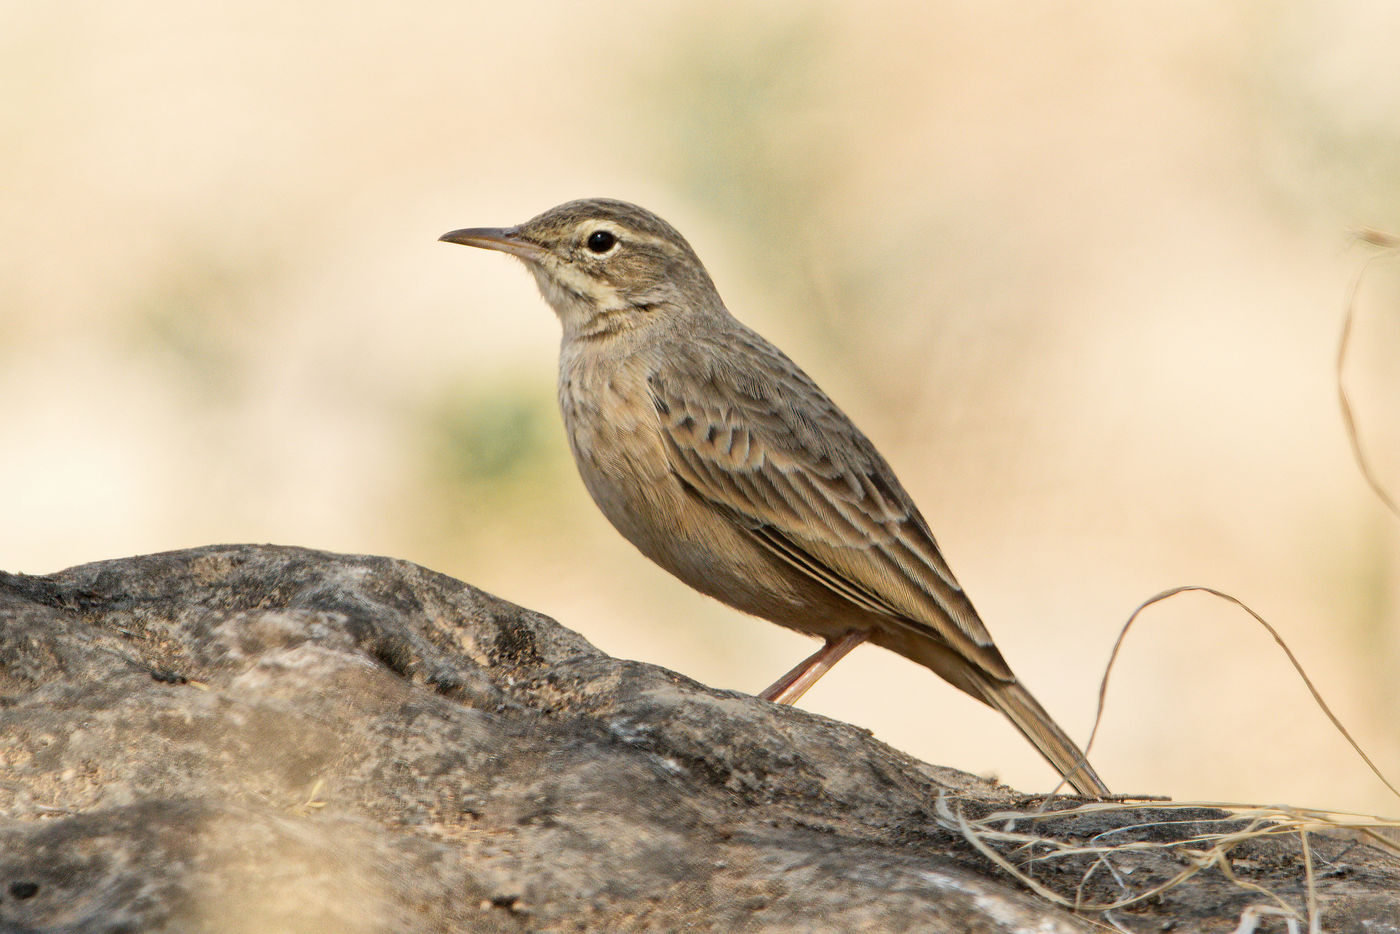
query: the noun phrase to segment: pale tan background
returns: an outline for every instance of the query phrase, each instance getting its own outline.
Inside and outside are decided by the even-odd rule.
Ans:
[[[0,2],[0,220],[0,568],[37,573],[107,557],[219,542],[266,541],[411,558],[558,617],[611,653],[659,663],[716,686],[757,691],[812,646],[693,594],[636,555],[594,511],[572,470],[552,400],[557,326],[523,271],[506,258],[433,242],[451,227],[515,223],[574,196],[622,196],[658,210],[691,238],[735,311],[799,359],[881,446],[919,502],[1009,659],[1058,719],[1082,738],[1112,638],[1136,602],[1179,582],[1217,585],[1252,603],[1282,630],[1345,720],[1392,773],[1400,774],[1400,525],[1369,496],[1347,452],[1331,368],[1346,285],[1365,252],[1346,243],[1349,226],[1400,227],[1400,7],[1392,3],[971,3],[835,4],[183,2]],[[1194,596],[1152,613],[1126,647],[1095,762],[1117,790],[1400,812],[1329,727],[1266,637],[1237,612]],[[916,754],[1042,791],[1050,772],[1006,723],[907,662],[869,648],[843,663],[805,702]],[[1382,476],[1400,487],[1400,269],[1388,267],[1365,293],[1354,377],[1359,415]]]

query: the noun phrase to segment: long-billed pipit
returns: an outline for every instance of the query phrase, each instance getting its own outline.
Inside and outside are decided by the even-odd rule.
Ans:
[[[692,587],[741,610],[825,640],[824,646],[761,694],[766,699],[791,704],[844,655],[866,639],[926,666],[953,685],[1002,712],[1082,795],[1109,793],[1078,748],[1015,677],[940,552],[929,527],[883,457],[827,395],[781,351],[730,315],[691,245],[664,220],[631,204],[610,200],[580,200],[556,207],[514,228],[466,228],[443,235],[444,241],[506,252],[522,259],[563,325],[558,395],[571,447],[584,483],[602,512],[642,553]]]

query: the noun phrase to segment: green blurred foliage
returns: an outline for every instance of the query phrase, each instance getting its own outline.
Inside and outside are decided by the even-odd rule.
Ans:
[[[1400,70],[1394,66],[1394,34],[1351,30],[1347,20],[1365,16],[1364,5],[1349,10],[1307,0],[1255,6],[1251,45],[1243,57],[1221,75],[1220,87],[1236,96],[1236,110],[1252,132],[1240,136],[1254,145],[1252,179],[1277,207],[1291,214],[1304,212],[1327,224],[1349,214],[1356,224],[1400,230],[1400,99]],[[1393,80],[1379,85],[1370,77],[1388,72]],[[1390,22],[1400,25],[1392,12]]]
[[[428,404],[423,425],[428,460],[432,473],[448,483],[478,485],[510,485],[526,475],[537,474],[548,447],[552,445],[550,412],[552,407],[539,397],[538,387],[508,387],[450,388]]]
[[[819,7],[796,7],[754,16],[738,31],[727,20],[696,14],[679,18],[671,41],[637,69],[639,137],[647,142],[656,172],[727,228],[725,233],[743,246],[733,254],[747,257],[756,281],[766,284],[776,295],[790,299],[803,285],[804,232],[819,226],[837,199],[841,165],[841,135],[830,131],[828,93],[835,74],[830,26]]]
[[[824,374],[822,381],[839,400],[865,397],[874,412],[908,411],[911,398],[960,390],[990,396],[974,382],[1012,380],[1021,363],[1044,349],[1044,332],[1053,326],[1040,307],[1023,302],[1030,281],[1058,274],[1054,268],[1008,264],[1018,235],[995,220],[969,216],[960,194],[927,177],[918,202],[903,204],[897,217],[870,210],[862,192],[879,190],[881,180],[868,177],[870,138],[848,112],[847,71],[839,22],[825,6],[803,5],[754,13],[739,30],[728,19],[680,14],[671,40],[637,69],[639,136],[652,153],[654,170],[724,227],[728,256],[743,261],[750,281],[763,289],[761,314],[740,306],[730,308],[750,325],[782,319],[786,333],[771,333],[801,364]],[[993,342],[1000,358],[990,367],[980,353]]]
[[[600,528],[573,466],[555,404],[552,383],[544,373],[536,380],[517,379],[498,373],[440,385],[407,414],[407,440],[415,446],[409,462],[417,479],[403,488],[397,520],[408,536],[409,550],[424,561],[486,579],[493,563],[533,542],[529,561],[541,560],[548,549]]]
[[[268,294],[280,280],[283,263],[273,254],[174,250],[167,261],[155,270],[125,310],[129,340],[137,351],[149,355],[176,384],[179,391],[194,391],[202,404],[229,406],[242,395],[251,369],[250,356],[259,352],[260,324],[268,308]]]

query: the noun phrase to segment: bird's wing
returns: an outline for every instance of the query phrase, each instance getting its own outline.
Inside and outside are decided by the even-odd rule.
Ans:
[[[923,517],[874,446],[796,364],[753,332],[742,332],[743,354],[730,347],[704,348],[691,344],[685,379],[668,376],[666,367],[653,374],[648,383],[673,473],[699,498],[741,527],[780,558],[849,601],[947,645],[997,679],[1012,676],[987,631],[944,560]]]

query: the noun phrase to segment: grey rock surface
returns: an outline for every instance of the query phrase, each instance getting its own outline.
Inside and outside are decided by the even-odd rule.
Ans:
[[[914,761],[852,726],[698,684],[654,666],[609,658],[554,621],[407,562],[272,546],[220,546],[91,564],[44,577],[0,573],[0,934],[28,932],[840,931],[1039,932],[1202,930],[1234,931],[1250,906],[1273,904],[1265,890],[1301,912],[1305,881],[1297,838],[1246,838],[1232,852],[1235,880],[1213,867],[1155,898],[1111,912],[1072,913],[1029,890],[967,841],[956,817],[1036,808],[1042,803],[976,777]],[[1018,865],[1048,852],[1051,841],[1160,840],[1172,845],[1116,853],[1040,860],[1026,868],[1048,890],[1104,903],[1174,876],[1204,847],[1173,843],[1230,824],[1223,811],[1106,810],[1017,823],[1047,837],[1045,845],[992,844]],[[1316,893],[1328,931],[1393,931],[1400,922],[1400,860],[1362,844],[1312,835]],[[1264,914],[1257,931],[1285,930],[1283,917]]]

